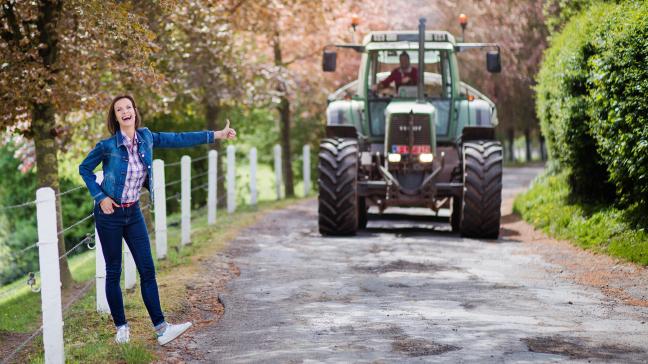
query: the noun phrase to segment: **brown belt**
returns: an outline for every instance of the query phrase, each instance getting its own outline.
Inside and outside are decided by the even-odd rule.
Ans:
[[[119,206],[120,207],[125,208],[130,207],[137,203],[137,201],[134,202],[124,203]]]

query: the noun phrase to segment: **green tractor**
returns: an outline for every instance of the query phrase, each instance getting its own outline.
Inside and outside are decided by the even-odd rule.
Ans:
[[[418,31],[382,31],[369,33],[360,44],[334,45],[339,48],[351,48],[362,55],[357,79],[331,94],[328,99],[326,138],[321,141],[318,166],[319,208],[319,232],[324,235],[351,235],[366,227],[369,207],[376,206],[381,213],[388,207],[418,207],[429,208],[436,212],[441,208],[450,209],[450,223],[453,230],[466,237],[496,239],[499,233],[502,178],[502,146],[495,138],[497,115],[494,103],[474,88],[460,81],[456,53],[473,48],[491,48],[486,53],[487,70],[493,74],[501,71],[499,46],[491,43],[457,43],[450,33],[443,31],[425,31],[425,21],[422,17]],[[328,46],[323,53],[323,71],[335,72],[337,53]],[[409,64],[408,59],[417,60],[415,65]]]

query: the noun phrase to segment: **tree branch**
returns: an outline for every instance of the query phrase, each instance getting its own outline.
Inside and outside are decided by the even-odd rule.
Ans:
[[[241,0],[239,1],[229,9],[227,10],[229,14],[233,15],[238,9],[239,8],[247,1],[245,0]]]
[[[19,28],[17,19],[15,14],[14,9],[13,3],[7,2],[2,6],[4,15],[7,20],[8,24],[11,29],[11,31],[4,30],[0,33],[3,39],[9,43],[14,41],[17,46],[22,38],[22,35]]]
[[[282,66],[286,67],[295,62],[301,60],[307,59],[312,57],[320,52],[320,50],[318,49],[314,51],[313,52],[301,55],[294,58],[288,61],[282,63]]]

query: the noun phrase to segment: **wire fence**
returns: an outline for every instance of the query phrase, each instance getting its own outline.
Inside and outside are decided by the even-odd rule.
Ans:
[[[93,234],[87,233],[84,237],[65,252],[59,256],[59,260],[69,256],[73,252],[85,244],[88,250],[94,249],[95,240]],[[94,212],[61,229],[57,234],[59,237],[90,220],[94,218]],[[26,254],[38,247],[39,242],[35,242],[15,252],[10,252],[11,259],[15,261],[21,258]],[[4,206],[0,206],[0,211],[15,209],[31,206],[35,206],[39,201],[33,200],[24,203]],[[86,188],[86,186],[77,186],[54,195],[59,198],[80,190]],[[23,286],[22,285],[8,291],[0,293],[0,299],[10,296],[21,290]],[[26,273],[28,276],[27,282],[33,287],[35,280],[35,275],[40,271]],[[201,189],[208,190],[208,183],[203,183],[190,189],[191,192]],[[153,214],[155,209],[151,209],[153,203],[148,203],[139,208],[143,211],[149,210]],[[177,193],[166,198],[167,201],[175,199],[179,202],[181,201],[181,194]],[[194,180],[208,175],[209,171],[193,175],[190,180]],[[165,188],[178,184],[182,183],[182,178],[165,184]],[[191,160],[193,162],[208,159],[208,155],[203,157],[195,158]],[[146,190],[144,190],[140,193],[140,197],[151,193]],[[223,196],[218,199],[218,203],[221,203],[227,196]],[[226,178],[224,176],[219,176],[216,181],[220,181]],[[178,161],[167,165],[178,165],[182,162]],[[31,289],[36,293],[38,290]]]
[[[191,229],[190,225],[191,221],[189,214],[185,215],[185,203],[191,199],[191,193],[202,189],[208,192],[207,200],[208,220],[209,225],[215,223],[215,214],[216,206],[220,206],[222,202],[227,201],[227,209],[230,213],[234,211],[236,204],[231,202],[236,200],[235,180],[238,175],[234,171],[234,166],[233,149],[228,148],[228,159],[227,174],[218,176],[216,179],[201,183],[191,186],[191,182],[203,177],[216,173],[214,160],[210,160],[208,171],[192,175],[189,179],[179,179],[164,184],[164,188],[181,184],[187,183],[189,188],[183,187],[181,192],[167,197],[165,202],[170,200],[175,199],[183,203],[182,210],[178,215],[179,221],[167,221],[165,212],[162,217],[155,210],[160,206],[156,206],[153,201],[149,201],[139,208],[143,211],[149,211],[155,215],[155,228],[156,244],[158,244],[158,238],[159,234],[164,233],[166,243],[166,226],[173,226],[181,224],[182,236],[182,241],[177,245],[181,246],[186,244],[184,237],[186,231]],[[45,205],[38,205],[39,219],[42,211],[45,207],[53,209],[47,214],[50,226],[55,233],[57,239],[43,243],[37,242],[31,244],[10,254],[16,260],[34,249],[39,247],[39,254],[43,257],[53,257],[54,261],[59,261],[72,255],[85,245],[88,250],[94,250],[100,243],[96,237],[96,232],[88,232],[71,247],[62,253],[56,254],[42,254],[44,248],[57,250],[59,240],[62,236],[85,223],[89,222],[94,216],[94,212],[60,229],[56,228],[56,213],[54,201],[62,197],[85,188],[85,186],[76,186],[65,191],[57,193],[53,191],[49,192],[55,198],[45,201],[41,201],[35,200],[13,205],[0,206],[0,211],[15,209],[30,206],[35,206],[41,202],[45,202]],[[52,281],[50,278],[56,275],[48,274],[42,275],[41,270],[31,271],[26,274],[26,285],[32,293],[41,292],[41,287],[43,286],[52,288]],[[43,312],[43,325],[21,344],[9,355],[11,359],[20,352],[25,346],[42,332],[46,337],[49,331],[43,327],[47,328],[45,314]],[[76,297],[69,301],[64,309],[65,312],[77,299],[81,297],[94,282],[96,282],[97,288],[97,309],[99,310],[99,298],[100,275],[96,275],[96,278],[88,281],[85,285],[83,289],[79,291]],[[7,290],[0,289],[0,300],[4,300],[8,297],[14,296],[18,298],[23,296],[26,288],[25,285],[13,283],[17,285]],[[227,193],[219,196],[216,193],[216,187],[222,180],[227,180]],[[250,175],[256,175],[256,149],[248,160],[251,170]],[[254,196],[251,200],[254,205],[256,204],[256,182],[250,179],[250,191],[254,191]],[[215,153],[211,153],[202,157],[192,159],[191,163],[211,158],[216,158]],[[165,226],[162,226],[162,230],[158,231],[158,221],[161,217],[164,222]],[[181,165],[181,160],[177,162],[166,164],[165,167],[170,166]],[[39,240],[42,241],[40,225],[40,221],[38,221],[39,227]],[[148,191],[142,191],[140,197],[151,193]],[[275,172],[275,176],[281,176],[280,172]],[[41,284],[38,283],[39,278],[43,278]],[[124,259],[124,264],[127,264],[128,259]],[[189,211],[191,211],[191,204],[189,204]],[[134,286],[135,282],[133,277],[132,283]],[[98,254],[95,259],[100,259]],[[279,165],[275,162],[275,168]],[[136,271],[132,267],[131,272]],[[159,253],[161,247],[157,248]],[[213,215],[213,222],[210,216]],[[161,259],[159,254],[157,259]],[[43,290],[41,294],[46,294]],[[275,159],[278,157],[275,153]],[[39,196],[48,196],[40,194]],[[166,244],[163,248],[166,250]]]

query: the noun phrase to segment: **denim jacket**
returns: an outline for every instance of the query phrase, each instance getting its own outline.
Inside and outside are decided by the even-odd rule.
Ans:
[[[87,156],[79,166],[79,172],[95,202],[98,203],[107,197],[112,198],[115,202],[120,204],[125,182],[128,164],[128,152],[124,144],[122,135],[119,131],[112,136],[100,141]],[[152,166],[153,156],[153,148],[178,148],[210,143],[214,143],[214,133],[210,131],[188,132],[177,133],[167,132],[152,132],[147,128],[140,128],[136,130],[138,142],[138,155],[147,169],[147,178],[143,185],[150,191],[151,200],[153,200],[153,192],[151,186],[153,186]],[[96,176],[93,172],[98,163],[102,163],[104,178],[100,186],[96,181]]]

